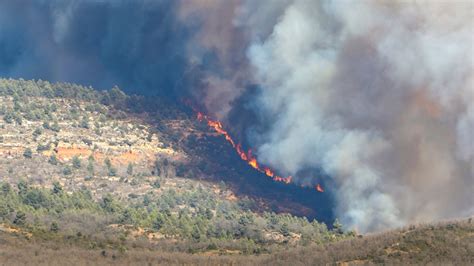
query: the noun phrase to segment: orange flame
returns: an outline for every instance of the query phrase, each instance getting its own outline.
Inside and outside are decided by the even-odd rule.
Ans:
[[[279,176],[275,174],[273,170],[267,167],[261,166],[253,155],[250,148],[246,153],[242,148],[241,143],[235,144],[235,142],[226,130],[222,126],[221,122],[210,119],[207,115],[202,114],[201,112],[197,112],[197,119],[201,122],[206,121],[207,125],[214,130],[218,134],[224,135],[225,139],[230,143],[242,160],[247,162],[251,167],[273,179],[274,181],[281,182],[288,184],[292,183],[292,176],[284,177]],[[319,192],[324,192],[324,190],[319,183],[314,188]]]
[[[213,120],[208,117],[200,112],[197,112],[197,118],[200,122],[205,121],[210,128],[214,129],[215,132],[219,134],[224,135],[225,139],[229,142],[236,151],[242,160],[247,162],[251,167],[273,179],[274,181],[281,182],[288,184],[292,182],[292,176],[282,177],[275,175],[274,171],[267,167],[264,167],[259,164],[257,160],[253,155],[250,148],[247,153],[243,150],[241,144],[235,144],[235,142],[226,130],[222,126],[221,122]]]
[[[264,171],[266,175],[270,177],[274,177],[274,174],[272,170],[268,168],[265,168]]]
[[[324,190],[320,184],[317,184],[315,187],[315,189],[319,192],[324,192]]]
[[[240,156],[242,160],[247,161],[248,161],[248,157],[247,155],[242,149],[240,144],[239,143],[236,147],[236,150],[239,155]]]
[[[258,163],[255,158],[251,158],[248,162],[249,165],[258,170],[259,170],[259,166]]]

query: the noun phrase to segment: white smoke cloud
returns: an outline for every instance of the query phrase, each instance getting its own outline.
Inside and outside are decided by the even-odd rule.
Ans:
[[[255,32],[248,56],[256,72],[255,79],[262,87],[262,93],[257,99],[261,112],[274,119],[271,129],[258,137],[258,154],[260,159],[288,174],[294,174],[305,168],[322,167],[332,178],[333,190],[337,198],[337,214],[347,226],[363,231],[375,231],[408,223],[457,216],[472,210],[474,185],[474,146],[473,24],[473,3],[468,1],[317,1],[296,0],[276,2],[265,11],[266,5],[247,2],[237,23],[249,23]],[[269,34],[267,20],[276,22]],[[271,14],[272,17],[255,19],[258,14]]]

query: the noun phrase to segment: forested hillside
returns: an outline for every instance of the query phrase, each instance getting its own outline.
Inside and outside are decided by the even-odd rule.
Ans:
[[[258,199],[234,193],[232,186],[205,176],[206,172],[193,169],[189,164],[193,157],[174,136],[168,134],[168,128],[184,123],[192,124],[183,111],[168,103],[152,102],[160,106],[150,107],[143,98],[125,95],[119,88],[101,92],[73,84],[1,79],[0,84],[0,152],[2,156],[0,163],[1,190],[0,195],[0,222],[5,231],[18,230],[19,234],[31,239],[62,241],[84,248],[99,249],[110,248],[125,252],[132,245],[167,251],[261,254],[293,246],[330,242],[352,236],[352,232],[344,233],[338,222],[331,231],[325,224],[284,213],[277,214],[265,209]],[[152,116],[145,110],[156,107],[164,111]]]
[[[115,264],[197,264],[309,265],[328,264],[352,265],[378,263],[403,264],[438,262],[465,264],[473,263],[474,231],[472,219],[431,225],[420,225],[378,234],[363,236],[351,231],[345,231],[337,219],[328,225],[302,215],[318,210],[305,207],[324,198],[312,191],[276,183],[255,173],[232,152],[225,140],[194,119],[189,110],[169,102],[126,95],[117,87],[107,91],[99,91],[72,84],[0,79],[0,261],[4,264]],[[318,195],[314,199],[304,195]]]

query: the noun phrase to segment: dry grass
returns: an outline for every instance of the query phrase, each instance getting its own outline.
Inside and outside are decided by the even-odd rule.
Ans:
[[[50,243],[30,241],[13,236],[0,233],[0,265],[197,265],[222,265],[251,264],[258,264],[258,258],[254,257],[245,257],[241,255],[223,256],[211,254],[207,255],[203,255],[146,250],[147,249],[133,249],[126,251],[122,251],[106,249],[97,249],[89,250],[74,246],[61,246],[54,243]]]
[[[126,247],[129,250],[91,249],[86,249],[72,245],[68,245],[25,238],[14,234],[0,233],[0,265],[169,265],[316,265],[324,265],[397,264],[470,265],[474,263],[474,223],[470,220],[452,222],[445,222],[434,225],[419,225],[339,242],[331,244],[292,249],[275,254],[255,256],[231,255],[221,255],[217,252],[210,252],[203,254],[195,254],[166,252],[141,248]]]
[[[377,264],[393,264],[398,265],[417,264],[464,265],[472,265],[474,261],[474,224],[471,219],[459,221],[445,222],[433,225],[420,225],[371,235],[320,246],[305,247],[287,251],[268,258],[263,258],[262,264],[271,265],[306,265],[337,264],[344,265]]]

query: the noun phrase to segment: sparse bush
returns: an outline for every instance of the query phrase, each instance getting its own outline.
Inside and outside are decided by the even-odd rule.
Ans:
[[[285,223],[281,226],[280,231],[280,232],[283,236],[288,237],[289,235],[289,231],[288,224]]]
[[[14,119],[14,117],[12,113],[9,112],[7,113],[3,116],[3,120],[7,123],[9,124],[13,123]]]
[[[49,163],[53,165],[57,165],[59,162],[55,154],[53,154],[49,157],[48,162]]]
[[[84,116],[81,121],[79,126],[82,128],[89,129],[89,122],[87,117],[85,116]]]
[[[59,226],[56,222],[52,222],[50,227],[50,231],[54,233],[60,232],[59,231]]]
[[[104,163],[107,168],[111,168],[112,166],[111,162],[109,158],[106,158],[104,161]]]
[[[37,147],[36,151],[39,152],[46,151],[50,149],[50,144],[38,144]]]
[[[133,164],[131,163],[129,163],[127,167],[127,174],[129,175],[133,175]]]
[[[18,194],[21,196],[26,194],[28,190],[29,189],[28,184],[26,181],[22,180],[20,180],[17,185],[18,190]]]
[[[63,191],[63,189],[59,182],[54,182],[53,184],[53,188],[52,190],[53,194],[61,194]]]
[[[110,167],[108,170],[108,175],[111,176],[116,176],[117,174],[117,169],[113,167]]]
[[[161,181],[160,179],[156,179],[152,184],[152,188],[153,187],[157,189],[161,188]]]
[[[31,148],[26,148],[23,154],[24,157],[27,158],[31,159],[33,155]]]
[[[20,226],[24,226],[26,223],[26,214],[24,212],[20,211],[19,210],[16,214],[15,218],[13,222],[16,225]]]
[[[33,132],[33,137],[35,137],[35,138],[41,135],[43,132],[41,129],[42,128],[36,128]]]
[[[100,204],[103,209],[108,212],[115,213],[113,212],[117,212],[121,209],[118,202],[116,202],[116,201],[111,194],[107,194],[102,198],[102,202]]]
[[[158,215],[153,222],[152,226],[154,230],[159,230],[164,226],[165,222],[165,221],[164,217],[160,214],[158,214]]]
[[[60,127],[57,121],[54,121],[52,125],[50,125],[49,129],[55,132],[59,132],[60,131]]]
[[[88,160],[87,170],[90,175],[93,176],[94,174],[94,165],[93,160]]]
[[[10,184],[5,182],[5,183],[2,184],[1,189],[3,195],[6,195],[10,193],[11,191],[11,186]]]
[[[128,197],[132,199],[135,199],[139,197],[138,195],[134,193],[130,193],[129,195],[128,193]]]
[[[81,168],[81,160],[78,156],[74,156],[72,159],[72,164],[74,168],[79,169]]]
[[[342,234],[343,232],[343,225],[339,222],[340,221],[336,218],[333,224],[333,231],[339,234]]]
[[[63,169],[63,175],[68,176],[72,174],[72,170],[69,166],[65,166]]]

